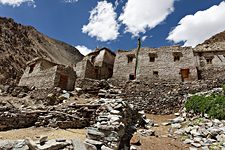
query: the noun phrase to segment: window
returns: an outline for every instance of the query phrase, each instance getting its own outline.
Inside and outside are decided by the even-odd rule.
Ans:
[[[91,56],[91,61],[93,64],[95,60],[95,56]]]
[[[129,80],[134,80],[135,78],[134,74],[130,74],[129,76]]]
[[[183,55],[181,52],[173,52],[174,62],[180,61],[180,58],[184,56]]]
[[[149,61],[151,62],[155,62],[155,58],[157,58],[157,54],[155,53],[149,53]]]
[[[174,62],[179,61],[180,61],[180,57],[178,56],[174,56]]]
[[[208,56],[204,56],[207,64],[212,64],[212,61],[214,57],[214,55],[206,55]]]
[[[207,65],[208,64],[212,64],[212,58],[206,58]]]
[[[31,64],[33,65],[30,65],[29,73],[32,73],[35,67],[35,64]]]
[[[158,78],[159,76],[158,71],[153,71],[153,76]]]
[[[155,57],[150,57],[150,62],[155,62]]]
[[[135,56],[133,55],[127,55],[128,61],[128,63],[132,63]]]

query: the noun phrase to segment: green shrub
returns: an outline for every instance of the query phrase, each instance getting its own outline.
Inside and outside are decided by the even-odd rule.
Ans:
[[[225,94],[225,84],[223,85],[222,86],[223,91]]]
[[[185,108],[189,111],[193,110],[194,112],[199,114],[200,113],[204,114],[205,113],[214,118],[221,119],[225,119],[225,97],[222,95],[212,95],[207,97],[203,96],[194,96],[189,99],[188,100],[185,104]]]

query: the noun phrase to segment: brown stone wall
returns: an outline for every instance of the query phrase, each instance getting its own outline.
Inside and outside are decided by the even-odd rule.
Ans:
[[[123,80],[129,80],[129,76],[130,74],[134,74],[135,63],[136,59],[134,57],[132,62],[128,63],[128,60],[127,55],[135,55],[135,52],[133,51],[129,52],[118,52],[116,56],[113,70],[113,77],[114,79]]]
[[[198,61],[199,77],[204,80],[211,79],[219,79],[217,78],[225,79],[225,50],[224,52],[222,51],[218,52],[214,51],[215,52],[207,52],[195,53],[196,57]],[[207,62],[207,59],[211,59],[211,62]]]
[[[83,59],[82,61],[77,63],[75,68],[76,74],[76,76],[80,78],[84,78],[85,76],[85,71],[86,65],[87,61],[86,63],[87,60],[84,61]]]
[[[37,88],[38,89],[45,89],[52,88],[58,86],[66,90],[73,90],[76,78],[76,75],[73,69],[69,67],[67,67],[60,65],[54,64],[50,62],[46,61],[40,61],[38,62],[34,63],[36,64],[27,67],[19,83],[19,86],[24,86],[33,87],[33,86]],[[65,80],[66,83],[63,83],[64,81],[59,81],[61,80],[61,76],[63,76],[67,78],[69,78]],[[66,85],[62,87],[60,85]],[[34,66],[34,68],[30,67],[33,66]]]
[[[56,77],[54,83],[55,81],[55,86],[59,86],[60,87],[60,81],[61,83],[60,79],[62,76],[67,77],[67,83],[64,83],[65,87],[61,87],[62,88],[64,88],[66,90],[74,90],[75,83],[76,79],[76,75],[75,71],[71,68],[69,67],[65,68],[60,66],[57,66],[57,68]]]
[[[88,60],[86,62],[85,74],[84,78],[97,79],[97,76],[98,70],[95,70],[98,68],[95,68],[93,64]]]
[[[99,79],[107,79],[111,77],[112,77],[113,71],[113,65],[105,63],[103,63],[101,67],[100,69],[99,67],[100,72],[99,70]]]
[[[35,65],[33,72],[29,73],[30,69],[30,67],[27,67],[19,83],[19,86],[24,86],[33,87],[33,86],[39,89],[51,88],[54,87],[54,82],[56,75],[57,66],[49,68],[48,69],[44,68],[43,67],[40,62]]]
[[[107,79],[111,77],[112,77],[113,72],[113,68],[115,57],[115,56],[110,53],[110,52],[106,50],[102,50],[97,54],[89,55],[85,57],[82,61],[77,64],[75,69],[76,71],[77,76],[80,78],[101,79]]]

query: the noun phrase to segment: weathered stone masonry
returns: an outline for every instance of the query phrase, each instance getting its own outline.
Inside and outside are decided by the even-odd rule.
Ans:
[[[76,64],[76,68],[75,69],[78,77],[82,78],[101,79],[107,79],[111,77],[112,77],[115,55],[112,51],[106,48],[101,48],[103,49],[97,49],[93,52],[84,57],[84,59],[80,62]]]
[[[147,83],[164,82],[168,82],[177,83],[183,81],[189,81],[202,80],[224,78],[225,76],[225,48],[224,43],[217,45],[219,43],[211,45],[200,45],[195,48],[188,47],[172,46],[157,48],[141,48],[137,57],[136,50],[128,51],[123,51],[119,50],[117,53],[114,66],[113,79],[121,81],[127,81],[137,79],[135,80],[143,81]],[[135,76],[135,66],[137,66],[137,73]],[[136,65],[136,59],[138,59],[137,63]]]
[[[28,66],[25,71],[19,83],[19,86],[23,86],[34,87],[38,89],[46,89],[50,88],[59,87],[63,89],[69,90],[73,90],[76,78],[76,74],[72,67],[68,67],[51,62],[42,58],[37,58],[30,62],[28,62]]]
[[[196,62],[193,60],[194,56],[193,52],[191,48],[183,48],[176,46],[172,47],[162,47],[158,49],[150,48],[141,48],[138,56],[137,73],[136,79],[139,80],[148,82],[167,81],[173,82],[176,81],[189,81],[196,80],[197,78]],[[114,71],[113,78],[120,80],[132,80],[132,76],[134,76],[135,65],[136,59],[136,50],[129,52],[119,51],[117,54],[114,67]]]

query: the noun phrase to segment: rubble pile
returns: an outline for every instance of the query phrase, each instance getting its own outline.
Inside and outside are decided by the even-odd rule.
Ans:
[[[117,99],[121,97],[122,93],[121,89],[120,88],[112,87],[111,88],[107,90],[103,89],[100,89],[98,93],[98,96],[101,98],[116,98]]]
[[[183,143],[188,144],[190,144],[190,146],[193,150],[199,148],[204,149],[202,150],[217,149],[225,149],[225,120],[211,119],[206,118],[208,117],[201,117],[193,119],[183,122],[171,124],[173,128],[178,129],[174,132],[174,136],[178,135],[182,137],[183,141]]]
[[[73,139],[75,140],[58,139],[54,139],[48,140],[48,137],[46,136],[42,136],[44,137],[40,137],[39,140],[26,139],[22,140],[1,140],[0,143],[0,149],[9,150],[9,149],[24,150],[60,150],[58,149],[71,150],[77,148],[81,150],[84,150],[84,147],[82,143],[78,140]],[[75,144],[77,145],[74,145]]]
[[[124,149],[129,148],[130,140],[132,138],[132,134],[136,131],[136,126],[139,121],[140,123],[141,116],[131,105],[121,99],[103,99],[103,98],[99,100],[94,104],[102,104],[102,105],[98,110],[98,116],[94,125],[93,125],[87,129],[87,138],[85,141],[85,145],[87,149],[92,150],[96,150],[98,149],[105,150]]]
[[[77,104],[71,104],[67,106],[54,106],[42,109],[38,109],[34,110],[28,108],[18,109],[11,106],[12,107],[5,105],[7,104],[1,104],[0,107],[0,131],[5,130],[23,128],[34,126],[39,127],[39,126],[50,127],[58,127],[63,129],[70,128],[82,128],[86,127],[90,125],[91,121],[93,121],[95,117],[95,112],[100,105]]]
[[[85,94],[90,94],[95,95],[97,96],[100,89],[106,89],[106,90],[110,88],[110,86],[106,80],[99,80],[89,79],[85,78],[85,79],[78,78],[76,81],[75,85],[76,87],[74,88],[78,91],[78,95]]]
[[[181,137],[181,140],[182,138],[184,144],[189,144],[191,150],[196,150],[200,148],[203,150],[216,149],[225,149],[225,120],[212,119],[206,114],[201,114],[197,115],[192,112],[186,112],[186,108],[184,108],[179,113],[174,114],[178,116],[177,118],[173,119],[168,122],[163,123],[163,125],[171,125],[171,129],[169,132],[170,136],[177,138]],[[186,97],[189,97],[195,95],[205,95],[205,96],[213,94],[221,94],[223,90],[221,89],[223,88],[216,88],[206,92],[201,92],[194,94],[190,94]]]

